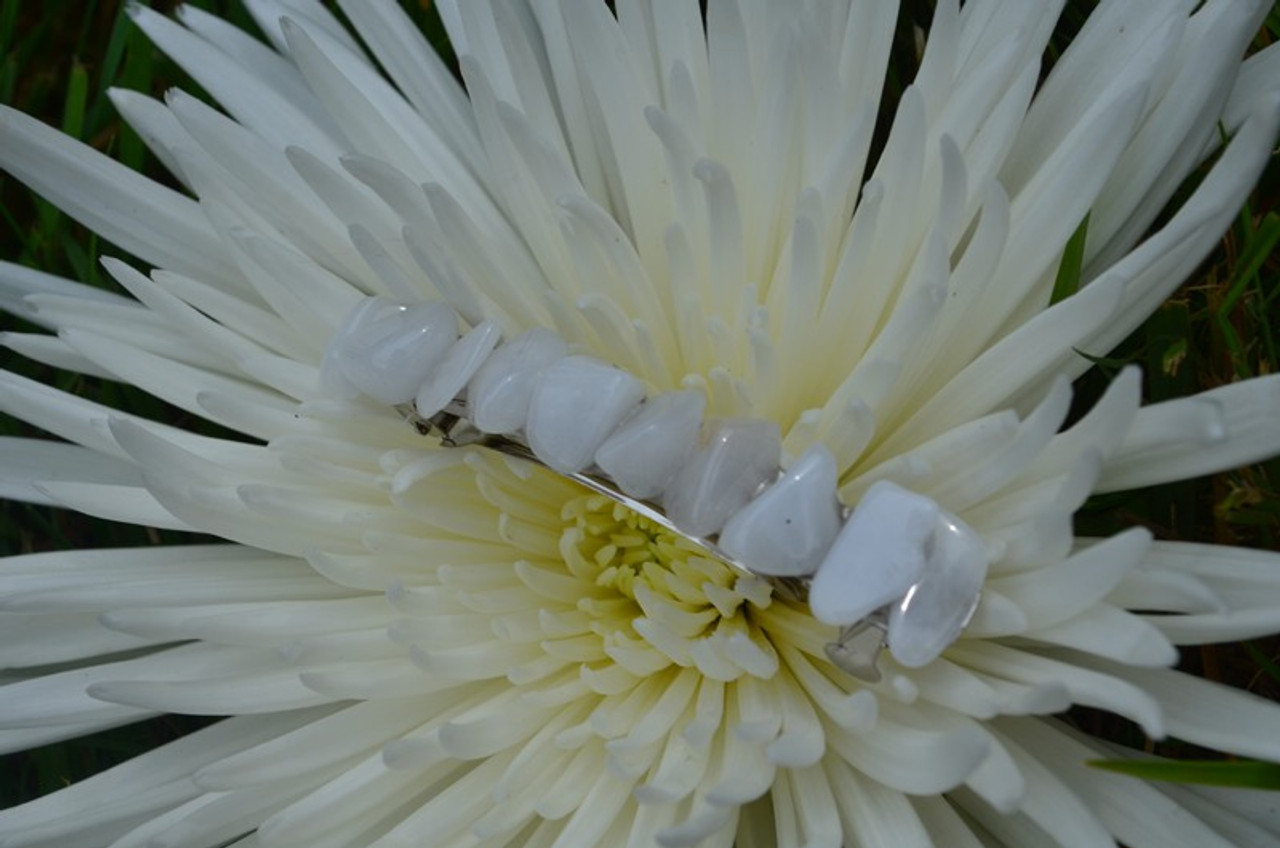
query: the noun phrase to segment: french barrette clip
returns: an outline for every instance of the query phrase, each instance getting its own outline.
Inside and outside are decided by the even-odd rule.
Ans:
[[[783,468],[780,430],[775,423],[756,418],[706,419],[706,397],[696,389],[648,395],[642,382],[625,371],[593,357],[572,353],[563,338],[539,327],[503,341],[498,324],[485,319],[460,335],[458,314],[441,300],[408,306],[371,296],[351,310],[326,350],[320,374],[327,390],[345,397],[365,396],[396,408],[422,432],[436,435],[445,447],[481,447],[537,463],[619,503],[676,534],[743,575],[765,578],[779,591],[808,604],[816,619],[839,630],[825,652],[835,665],[865,682],[880,680],[879,657],[886,648],[900,665],[917,668],[931,662],[959,637],[977,607],[988,564],[986,547],[976,532],[928,498],[882,479],[869,487],[856,505],[842,505],[838,496],[839,474],[835,458],[818,443]]]

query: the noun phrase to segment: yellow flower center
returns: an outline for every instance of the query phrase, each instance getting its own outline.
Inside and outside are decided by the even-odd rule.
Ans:
[[[606,653],[625,667],[653,667],[671,663],[714,670],[720,679],[732,679],[744,672],[769,675],[776,666],[776,658],[753,617],[772,603],[772,591],[767,581],[738,573],[687,540],[600,494],[585,494],[566,500],[560,513],[565,524],[560,541],[560,552],[570,574],[596,589],[578,600],[578,609],[593,617],[592,630],[604,639]]]
[[[602,495],[591,494],[572,499],[563,506],[562,517],[569,523],[564,532],[564,542],[571,550],[565,561],[575,574],[600,586],[615,588],[622,595],[634,599],[637,581],[652,590],[695,601],[705,599],[702,592],[691,588],[709,582],[718,587],[731,587],[735,574],[729,567],[711,558],[686,539]]]

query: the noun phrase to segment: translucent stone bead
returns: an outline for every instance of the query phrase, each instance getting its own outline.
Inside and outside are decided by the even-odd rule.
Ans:
[[[596,452],[595,462],[626,493],[636,498],[653,498],[660,494],[675,476],[687,456],[696,448],[706,405],[705,395],[697,391],[682,391],[661,394],[650,398],[607,439]]]
[[[816,618],[824,623],[843,626],[857,622],[884,605],[901,598],[923,575],[927,558],[926,546],[934,533],[940,512],[938,507],[931,499],[909,491],[887,481],[878,481],[867,490],[817,569],[809,590],[810,607]]]
[[[518,335],[498,348],[477,371],[467,387],[468,410],[472,421],[482,432],[496,434],[511,434],[521,429],[525,423],[537,378],[542,370],[568,354],[568,345],[556,334],[543,328],[535,328]]]
[[[455,312],[445,303],[437,301],[405,307],[381,296],[364,300],[351,311],[328,345],[321,367],[321,381],[332,391],[350,396],[362,393],[384,404],[395,405],[408,402],[458,337],[458,320]]]
[[[744,506],[759,489],[776,476],[781,452],[780,431],[776,423],[759,419],[738,418],[722,421],[712,435],[707,445],[693,454],[663,495],[663,505],[668,517],[681,531],[694,536],[704,537],[718,532],[732,515]]]
[[[525,428],[527,440],[537,458],[554,470],[565,473],[581,471],[591,464],[597,450],[615,428],[644,397],[644,385],[628,373],[591,357],[570,355],[545,368],[534,387]]]
[[[840,530],[841,524],[837,494],[838,470],[831,452],[821,445],[815,445],[807,451],[773,484],[729,519],[720,534],[718,546],[756,573],[775,576],[800,576],[812,574],[821,562]]]
[[[495,321],[485,320],[476,325],[451,347],[439,363],[431,372],[417,393],[415,403],[418,414],[423,417],[433,416],[445,407],[456,397],[493,350],[501,336],[501,328]]]
[[[943,514],[934,535],[932,549],[919,581],[902,600],[890,609],[887,644],[890,652],[900,664],[910,667],[921,667],[931,662],[956,640],[975,610],[985,578],[988,562],[986,547],[977,533],[958,519]]]

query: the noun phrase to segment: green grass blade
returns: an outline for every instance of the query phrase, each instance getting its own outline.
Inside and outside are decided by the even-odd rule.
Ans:
[[[1276,790],[1280,790],[1280,764],[1256,761],[1136,760],[1096,760],[1086,763],[1092,767],[1145,780],[1182,783],[1211,786]]]
[[[1080,225],[1065,245],[1055,280],[1050,302],[1052,304],[1057,303],[1076,293],[1079,289],[1090,215],[1086,214]]]

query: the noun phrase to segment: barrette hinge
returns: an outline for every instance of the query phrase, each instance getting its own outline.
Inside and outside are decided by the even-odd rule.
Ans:
[[[878,682],[882,676],[878,666],[879,656],[886,646],[888,623],[888,606],[874,612],[865,619],[842,628],[836,641],[827,643],[824,647],[826,655],[833,664],[857,678],[870,683]]]

